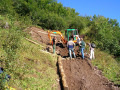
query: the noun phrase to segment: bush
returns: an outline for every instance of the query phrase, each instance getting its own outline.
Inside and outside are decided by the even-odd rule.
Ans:
[[[119,42],[120,40],[118,34],[119,36],[120,32],[118,32],[119,30],[119,28],[116,28],[120,26],[113,26],[115,27],[111,26],[111,25],[108,20],[109,19],[107,19],[104,17],[97,17],[95,18],[94,18],[92,23],[91,26],[92,24],[91,28],[92,26],[90,33],[89,31],[87,35],[92,39],[90,40],[95,41],[95,44],[96,42],[98,48],[100,48],[100,49],[105,51],[116,56],[120,54],[120,45],[119,47],[120,42]]]
[[[35,23],[42,27],[46,29],[57,30],[59,30],[67,28],[67,24],[64,19],[56,14],[52,13],[48,13],[43,10],[41,10],[41,11],[37,13],[37,11],[34,15],[34,18],[33,19]]]
[[[5,52],[6,54],[6,58],[4,58],[5,63],[5,67],[7,68],[11,67],[11,61],[15,60],[16,55],[16,51],[17,49],[20,45],[20,33],[12,29],[8,30],[0,30],[0,39],[1,43],[0,41],[0,46],[2,46],[2,48]]]

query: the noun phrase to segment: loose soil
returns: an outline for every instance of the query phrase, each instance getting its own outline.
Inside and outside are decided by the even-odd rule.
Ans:
[[[93,67],[90,60],[88,60],[88,56],[86,55],[84,60],[82,60],[81,56],[78,51],[79,49],[76,45],[75,52],[77,56],[77,58],[75,59],[70,60],[68,56],[68,51],[66,45],[60,44],[62,43],[57,43],[56,46],[56,50],[57,54],[61,56],[62,57],[62,61],[64,72],[65,70],[66,79],[69,89],[69,90],[120,90],[120,89],[117,88],[119,87],[115,87],[113,83],[111,82],[106,78],[102,75],[102,71],[98,70],[97,67]],[[49,45],[49,40],[48,36],[47,31],[45,31],[39,28],[35,27],[30,27],[26,29],[30,32],[30,33],[33,39],[38,41],[39,43],[43,43],[47,45],[49,47],[51,47],[51,45]],[[60,41],[60,36],[57,36],[57,40]]]

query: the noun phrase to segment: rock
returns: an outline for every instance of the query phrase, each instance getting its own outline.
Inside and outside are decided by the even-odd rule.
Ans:
[[[53,51],[53,47],[51,46],[47,46],[46,49],[48,52],[52,53]]]
[[[60,51],[58,50],[56,50],[56,54],[60,54]]]
[[[9,25],[7,21],[4,27],[6,28],[4,29],[7,29],[9,28]]]

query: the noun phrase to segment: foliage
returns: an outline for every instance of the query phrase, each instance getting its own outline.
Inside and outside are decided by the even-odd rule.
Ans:
[[[84,29],[86,26],[86,24],[84,22],[83,17],[76,16],[76,18],[75,16],[73,20],[72,18],[71,24],[70,22],[69,28],[74,28],[80,30]]]
[[[89,31],[87,35],[91,38],[91,40],[95,42],[97,45],[97,47],[101,49],[101,50],[105,50],[107,52],[116,56],[120,54],[120,48],[119,44],[120,44],[119,36],[118,36],[120,33],[120,29],[117,22],[115,21],[117,20],[112,20],[115,22],[111,23],[112,21],[107,18],[103,17],[104,16],[100,16],[98,17],[93,17],[91,25],[91,31]]]
[[[66,28],[65,24],[66,26],[66,23],[62,17],[58,16],[58,15],[53,13],[49,13],[45,18],[40,20],[41,23],[42,21],[42,25],[41,26],[45,27],[43,28],[48,28],[54,30],[55,29],[56,30],[65,29]]]
[[[1,39],[3,42],[2,43],[3,51],[4,49],[7,55],[7,57],[5,61],[5,64],[7,68],[11,67],[11,61],[15,60],[16,51],[20,44],[19,39],[19,32],[13,32],[15,31],[11,30],[7,32],[7,33],[3,31],[1,34]],[[17,33],[18,35],[15,34]],[[11,32],[12,32],[12,33],[11,34]]]
[[[24,36],[26,36],[21,29],[24,29],[24,26],[27,25],[28,25],[26,18],[24,19],[20,18],[21,21],[14,21],[14,18],[9,15],[5,17],[0,17],[0,20],[2,20],[2,24],[0,24],[4,26],[0,29],[0,66],[5,68],[5,71],[9,74],[10,74],[12,78],[8,84],[13,87],[17,89],[49,89],[51,86],[51,89],[55,89],[57,88],[57,84],[56,79],[57,79],[56,70],[56,62],[53,60],[56,60],[57,62],[57,57],[54,57],[54,58],[50,55],[40,51],[42,47],[34,45],[30,43],[24,39]],[[4,24],[5,19],[6,17],[6,21],[9,22],[10,28],[6,29],[4,29],[5,22]],[[6,88],[6,84],[2,83],[3,80],[1,78],[1,89]],[[24,22],[25,25],[23,25]]]
[[[19,39],[19,35],[20,37],[19,33],[18,32],[17,32],[12,29],[8,30],[2,29],[0,29],[0,46],[1,50],[0,55],[1,59],[0,57],[2,67],[6,68],[5,69],[10,71],[11,73],[14,69],[15,71],[15,68],[13,68],[14,64],[14,60],[16,59],[17,55],[16,56],[16,51],[19,47],[19,42],[20,44]],[[4,81],[4,78],[6,77],[4,76],[0,76],[3,77],[4,77],[3,79],[0,80],[2,80],[1,83],[2,86],[0,86],[5,88],[4,84],[5,86],[7,82]],[[19,34],[15,34],[17,33],[18,33]]]
[[[39,51],[41,50],[41,46],[37,46],[27,41],[22,37],[19,38],[21,39],[17,41],[13,40],[12,39],[12,43],[9,41],[11,38],[8,40],[7,39],[7,43],[5,43],[6,46],[1,50],[0,51],[1,58],[0,58],[3,62],[0,64],[5,68],[6,72],[10,74],[12,78],[11,79],[9,83],[9,86],[11,86],[17,89],[50,89],[56,89],[58,83],[56,81],[57,77],[56,70],[56,62],[57,57],[55,55],[54,58],[49,54],[44,53],[46,52]],[[6,34],[6,35],[2,33],[4,37],[1,39],[3,39],[9,34]],[[15,41],[17,46],[18,44],[19,48],[14,46],[14,45]],[[19,43],[19,46],[18,43],[17,45],[18,41],[24,43]],[[10,45],[7,45],[8,42],[9,42]],[[14,35],[10,36],[13,37],[13,36]],[[4,63],[5,60],[6,63]],[[20,36],[19,34],[18,37]],[[9,51],[11,52],[8,52]]]
[[[22,48],[21,52],[25,50],[26,50],[27,53],[23,53],[25,54],[29,53],[27,51],[31,52],[32,54],[28,56],[27,55],[24,57],[30,58],[31,61],[35,58],[29,56],[32,56],[33,52],[35,53],[33,47],[29,49],[23,49],[23,48],[28,46],[23,45],[23,47],[21,47],[22,44],[21,39],[23,39],[23,37],[26,37],[26,33],[23,33],[22,30],[23,30],[27,27],[33,25],[37,25],[45,29],[50,29],[54,30],[54,29],[63,31],[68,28],[74,28],[79,30],[79,35],[84,34],[89,38],[91,42],[94,41],[94,42],[100,50],[104,51],[116,57],[113,58],[117,58],[119,64],[120,58],[119,59],[120,51],[120,29],[119,24],[116,19],[105,18],[104,16],[97,15],[91,16],[79,16],[79,13],[75,11],[75,9],[68,7],[64,7],[61,3],[57,3],[57,1],[55,0],[1,0],[0,3],[0,52],[1,58],[0,58],[2,62],[4,67],[6,68],[6,71],[10,73],[10,71],[13,72],[12,76],[18,77],[13,79],[18,84],[14,84],[16,85],[20,84],[23,85],[19,87],[23,87],[26,88],[28,87],[26,83],[28,83],[28,80],[34,81],[38,82],[35,78],[34,79],[29,79],[31,78],[20,79],[24,77],[24,73],[27,76],[24,71],[24,67],[27,69],[29,65],[25,64],[27,66],[25,67],[22,64],[20,69],[15,69],[13,68],[18,66],[14,66],[16,59],[21,55],[22,57],[22,54],[17,54],[18,53],[18,49]],[[106,76],[110,79],[114,81],[116,80],[114,79],[119,79],[119,75],[118,71],[113,72],[110,70],[116,68],[116,70],[118,70],[116,62],[114,62],[116,66],[110,69],[111,66],[113,66],[113,61],[115,60],[108,58],[110,59],[112,64],[111,64],[105,59],[106,60],[102,60],[107,57],[105,57],[101,60],[101,59],[98,60],[106,63],[104,66],[99,66],[97,62],[94,64],[96,65],[104,71],[105,75]],[[22,58],[23,61],[20,62],[21,58],[15,63],[19,65],[26,60]],[[9,25],[9,28],[7,29],[4,28],[6,23],[7,21]],[[36,69],[30,72],[34,72],[38,74]],[[110,67],[105,66],[106,64],[107,66],[108,62]],[[40,72],[38,76],[42,75],[41,74]],[[47,86],[47,84],[46,84],[42,86]],[[42,59],[37,59],[38,61]],[[22,73],[18,73],[18,71],[20,72]],[[106,74],[110,74],[110,76],[108,75]],[[22,80],[21,82],[18,80]],[[33,82],[29,82],[30,84]],[[29,68],[30,69],[33,67]]]
[[[119,83],[120,79],[120,73],[119,69],[120,65],[119,67],[120,63],[118,64],[114,58],[107,53],[101,51],[97,49],[96,48],[95,53],[96,59],[91,62],[101,70],[103,71],[104,76],[108,78],[110,81],[114,82],[114,84],[120,84],[120,81]]]
[[[3,0],[2,1],[0,4],[1,4],[1,8],[0,9],[2,14],[10,14],[14,16],[15,15],[20,15],[16,17],[19,17],[17,18],[23,17],[21,18],[28,17],[32,20],[33,24],[36,24],[42,26],[43,28],[50,29],[60,29],[58,30],[63,29],[70,28],[69,26],[68,28],[68,24],[66,20],[65,22],[65,18],[69,16],[70,17],[72,18],[78,15],[78,13],[74,11],[76,10],[68,7],[62,7],[64,6],[60,3],[56,3],[58,2],[55,0],[11,0],[10,3],[7,3],[7,0],[4,1],[6,2],[3,2]],[[10,8],[9,7],[7,11],[7,6],[11,7]]]
[[[0,14],[6,14],[10,13],[10,14],[14,13],[13,6],[12,5],[13,1],[11,0],[1,0],[0,3]]]
[[[56,70],[56,62],[57,57],[55,56],[54,55],[54,59],[52,55],[51,55],[41,51],[42,48],[40,44],[40,46],[37,46],[27,41],[23,38],[22,39],[22,43],[23,41],[22,45],[16,53],[19,55],[17,59],[14,62],[14,68],[17,68],[14,70],[13,68],[13,73],[11,73],[12,79],[10,81],[10,85],[16,88],[17,89],[50,89],[50,88],[54,90],[55,89],[57,88],[57,84],[58,84],[56,81],[57,77]]]

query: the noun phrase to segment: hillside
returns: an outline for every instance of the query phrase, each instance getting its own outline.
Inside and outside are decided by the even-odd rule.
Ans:
[[[77,57],[76,59],[69,60],[68,56],[68,52],[67,47],[60,47],[59,45],[55,48],[57,48],[56,52],[61,56],[63,57],[62,60],[63,67],[65,72],[66,78],[68,84],[69,90],[89,90],[87,89],[92,90],[118,90],[118,88],[114,86],[114,84],[107,79],[98,68],[93,66],[91,63],[92,62],[88,60],[88,58],[87,54],[85,60],[82,60],[80,55],[78,55],[79,53],[77,52],[78,48],[77,46],[75,50]],[[28,29],[31,34],[33,38],[34,39],[38,41],[40,43],[44,43],[48,46],[45,47],[52,47],[48,44],[49,42],[49,40],[47,36],[47,32],[44,31],[40,29],[35,27],[30,27],[32,28],[28,28]]]
[[[7,87],[13,88],[17,90],[26,90],[24,89],[30,90],[28,89],[32,90],[37,89],[37,90],[46,89],[50,89],[50,88],[54,90],[58,89],[59,90],[59,77],[57,74],[57,69],[56,65],[57,61],[57,57],[58,56],[47,53],[44,50],[43,52],[44,47],[47,47],[43,44],[42,46],[42,44],[36,45],[30,42],[23,37],[21,35],[23,34],[18,31],[19,32],[15,32],[13,29],[12,31],[7,29],[0,29],[0,37],[1,42],[0,51],[0,67],[3,67],[5,73],[11,76],[11,78],[7,84],[7,81],[5,85],[3,81],[4,78],[3,74],[0,74],[0,78],[2,75],[2,78],[0,80],[0,90],[6,90]],[[2,46],[3,44],[3,48]],[[8,87],[7,86],[8,83]]]
[[[115,19],[107,18],[103,16],[99,15],[87,16],[80,16],[76,10],[72,8],[63,6],[62,4],[57,2],[57,0],[1,0],[0,3],[0,67],[3,67],[4,69],[0,75],[0,90],[4,90],[9,87],[14,88],[17,90],[35,90],[33,89],[40,90],[58,90],[63,89],[62,84],[62,76],[60,75],[58,61],[58,56],[61,57],[61,63],[64,70],[64,74],[68,77],[65,78],[69,88],[74,90],[80,89],[87,90],[91,89],[92,90],[102,89],[109,90],[118,90],[118,87],[120,87],[120,26],[119,22]],[[95,53],[95,60],[88,60],[89,56],[89,47],[90,46],[86,45],[85,52],[85,60],[81,60],[81,54],[79,53],[78,46],[75,47],[75,51],[77,58],[70,61],[68,55],[68,50],[65,45],[60,42],[56,44],[56,54],[52,54],[52,46],[49,42],[48,35],[48,31],[56,30],[60,32],[65,36],[65,29],[77,29],[80,36],[85,36],[84,40],[85,40],[86,44],[94,42],[96,44]],[[8,82],[6,78],[7,74],[11,76],[11,78]],[[56,35],[58,41],[62,41],[58,34]]]

